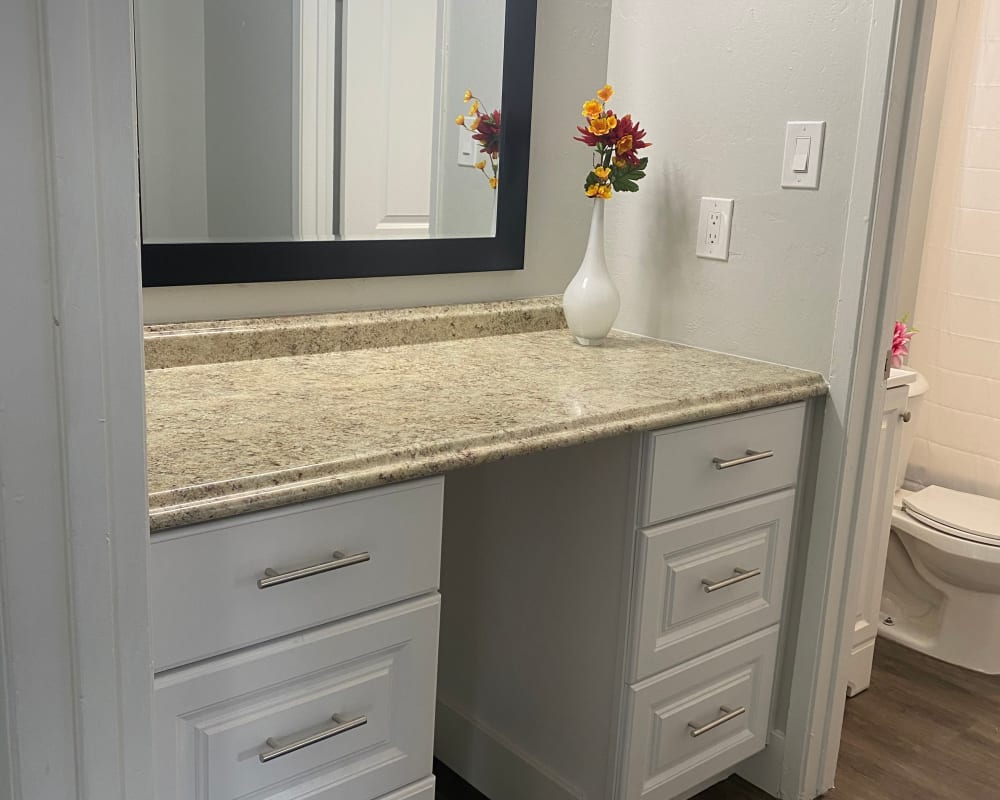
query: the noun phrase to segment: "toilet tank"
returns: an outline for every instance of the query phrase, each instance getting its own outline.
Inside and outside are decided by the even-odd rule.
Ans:
[[[910,421],[902,425],[899,460],[898,462],[895,487],[897,490],[902,487],[912,450],[917,422],[924,397],[929,388],[928,381],[917,371],[915,381],[908,385],[908,404],[907,409],[910,414]]]

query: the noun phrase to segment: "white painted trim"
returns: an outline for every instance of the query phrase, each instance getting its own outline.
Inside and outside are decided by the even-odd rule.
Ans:
[[[439,697],[437,703],[435,734],[435,755],[455,770],[487,797],[504,798],[510,796],[511,787],[518,787],[520,793],[517,800],[584,800],[583,794],[522,751],[513,742],[480,721],[472,718]]]
[[[296,164],[293,204],[298,236],[305,240],[330,237],[333,233],[334,147],[335,106],[339,101],[335,79],[336,18],[334,0],[301,0],[293,9],[297,34],[295,58],[297,62],[293,120],[296,130],[293,140]]]
[[[11,797],[122,800],[152,796],[151,691],[146,581],[147,533],[135,121],[130,0],[15,0],[0,7],[0,56],[19,88],[16,105],[5,100],[4,124],[19,136],[6,138],[1,158],[23,160],[19,178],[0,184],[0,207],[17,212],[3,251],[15,269],[4,273],[0,304],[0,372],[18,377],[0,385],[0,539],[6,705],[10,715]]]
[[[898,269],[885,258],[892,231],[896,183],[899,177],[898,148],[901,140],[917,15],[924,4],[918,0],[877,0],[874,6],[851,197],[828,398],[809,551],[806,562],[806,588],[801,606],[795,665],[785,736],[785,756],[779,783],[781,797],[812,799],[833,786],[846,691],[843,672],[850,650],[854,608],[849,594],[857,517],[874,467],[883,384],[881,367],[890,331]]]

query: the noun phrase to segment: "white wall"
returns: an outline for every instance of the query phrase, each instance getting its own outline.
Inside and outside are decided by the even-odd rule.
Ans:
[[[619,328],[703,347],[829,372],[830,362],[871,15],[871,0],[846,3],[835,0],[768,0],[738,4],[717,0],[693,3],[656,0],[614,0],[608,76],[618,92],[612,105],[618,113],[632,112],[648,131],[650,166],[638,196],[615,196],[608,210],[608,254],[623,297]],[[827,120],[828,126],[820,191],[783,191],[779,184],[786,120]],[[694,258],[699,197],[730,197],[736,200],[729,263]]]
[[[227,240],[289,239],[293,232],[293,189],[297,164],[293,164],[293,134],[294,76],[297,70],[295,40],[298,34],[293,25],[294,3],[265,0],[205,0],[204,27],[207,48],[204,55],[205,85],[205,130],[207,161],[208,231],[212,239]]]
[[[915,318],[919,332],[913,340],[911,365],[927,376],[930,386],[916,430],[913,451],[907,473],[909,479],[921,485],[934,484],[1000,498],[1000,0],[972,0],[963,4],[959,17],[941,131]]]
[[[154,103],[138,103],[140,146],[142,154],[142,202],[144,235],[148,242],[187,241],[206,236],[208,228],[206,163],[205,42],[205,17],[204,0],[134,0],[137,77],[141,90],[138,94],[157,99]]]
[[[146,322],[223,318],[510,299],[562,292],[583,256],[589,213],[579,189],[586,154],[571,140],[582,100],[605,82],[611,0],[540,0],[538,10],[533,125],[525,270],[521,271],[456,275],[202,287],[169,287],[143,290]]]
[[[488,236],[492,229],[493,192],[477,169],[457,165],[459,129],[453,119],[469,107],[462,102],[464,91],[470,87],[484,103],[483,111],[488,113],[501,105],[505,4],[494,0],[452,0],[446,4],[447,10],[444,29],[443,85],[440,112],[437,118],[439,151],[438,156],[437,208],[436,231],[443,236]],[[482,157],[476,142],[477,161]]]

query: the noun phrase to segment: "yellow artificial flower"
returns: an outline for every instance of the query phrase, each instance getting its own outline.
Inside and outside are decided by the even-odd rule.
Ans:
[[[471,89],[467,89],[464,94],[463,101],[464,102],[469,102],[472,98],[473,97]]]
[[[480,124],[481,117],[476,116],[473,120],[468,126],[469,130],[476,131]]]
[[[486,162],[484,161],[479,161],[474,164],[474,165],[476,169],[480,170],[484,170],[485,168]]]
[[[594,168],[593,173],[602,181],[607,180],[610,174],[611,170],[608,168],[601,166]]]
[[[474,115],[478,112],[479,106],[479,101],[473,101],[469,109],[469,115]]]
[[[613,164],[620,169],[626,167],[627,163],[623,158],[615,158]]]
[[[603,184],[597,187],[597,196],[603,199],[610,199],[612,195],[612,187],[608,184]]]
[[[591,133],[597,136],[602,136],[608,134],[611,129],[608,119],[603,117],[598,117],[591,120],[589,127]]]
[[[617,117],[613,114],[609,114],[606,118],[610,130],[617,128],[618,121]]]
[[[614,91],[611,85],[607,84],[604,87],[596,92],[597,97],[604,102],[607,102],[614,95]]]
[[[582,116],[592,120],[599,117],[603,110],[602,104],[596,100],[589,100],[582,105]]]
[[[634,142],[632,134],[627,134],[618,141],[616,148],[618,155],[623,155],[633,150],[633,144]]]
[[[597,195],[599,189],[598,184],[589,184],[585,189],[586,196],[593,197]]]
[[[465,124],[465,119],[464,115],[460,115],[455,118],[455,123],[460,126],[464,126]]]
[[[496,189],[498,184],[498,180],[494,177],[490,177],[489,180],[489,184],[492,189]]]

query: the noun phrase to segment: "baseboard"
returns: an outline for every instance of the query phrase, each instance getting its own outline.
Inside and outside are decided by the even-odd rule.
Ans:
[[[846,678],[846,691],[848,697],[854,697],[869,688],[876,639],[874,637],[852,650],[843,677]]]
[[[498,732],[464,714],[438,698],[434,749],[436,757],[475,788],[492,800],[584,800],[583,793],[537,762]]]
[[[764,750],[743,762],[736,771],[737,775],[775,798],[780,797],[785,741],[784,732],[777,730],[771,730],[767,745]]]

